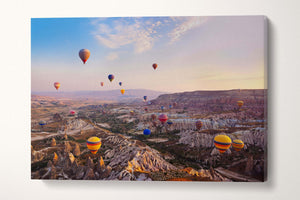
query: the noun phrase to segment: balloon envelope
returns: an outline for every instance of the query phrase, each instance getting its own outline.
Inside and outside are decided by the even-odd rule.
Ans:
[[[244,102],[242,101],[237,101],[237,105],[239,106],[240,109],[244,104]]]
[[[104,82],[99,83],[102,85],[100,86],[104,86]]]
[[[196,123],[196,127],[199,131],[203,125],[203,124],[201,121],[197,121]]]
[[[152,120],[154,120],[158,117],[154,114],[151,115]]]
[[[120,90],[122,95],[126,92],[124,91],[126,90],[122,89]]]
[[[165,123],[168,119],[167,115],[163,114],[159,115],[159,120],[162,124]]]
[[[147,100],[147,96],[145,96],[142,98],[146,101]]]
[[[74,115],[75,113],[74,109],[73,111],[72,109],[69,113],[70,115]]]
[[[39,125],[42,125],[40,126],[46,125],[46,122],[44,120],[40,120],[42,121],[39,121]]]
[[[236,151],[241,151],[244,147],[244,142],[242,140],[236,139],[237,140],[233,140],[232,145],[233,149]]]
[[[59,82],[55,82],[54,85],[54,86],[56,89],[57,91],[60,87],[60,83]]]
[[[152,66],[154,69],[155,70],[158,66],[155,62]]]
[[[101,146],[102,142],[101,144],[101,139],[97,137],[91,137],[87,140],[86,145],[87,143],[87,148],[89,149],[92,154],[96,154],[98,150]]]
[[[119,85],[122,86],[122,82],[119,82]]]
[[[110,74],[109,76],[108,74],[108,78],[110,81],[111,83],[114,79],[114,75]]]
[[[87,49],[81,49],[79,52],[79,56],[83,62],[85,64],[88,59],[90,56],[90,51]]]
[[[231,144],[231,140],[228,136],[224,135],[217,135],[214,139],[214,144],[217,149],[218,149],[220,153],[224,153],[226,150],[230,148]]]
[[[145,129],[143,132],[144,135],[150,135],[151,133],[152,132],[148,129]]]
[[[170,121],[167,121],[168,126],[169,125],[172,125],[173,123],[173,122],[169,120]]]

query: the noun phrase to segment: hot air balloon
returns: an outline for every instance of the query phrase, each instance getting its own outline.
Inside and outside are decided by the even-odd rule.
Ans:
[[[122,86],[122,82],[119,82],[119,85]]]
[[[242,101],[237,101],[237,104],[240,109],[243,105],[245,103]]]
[[[100,83],[102,87],[104,86],[104,82],[102,82]]]
[[[158,66],[155,62],[152,66],[154,69],[155,70]]]
[[[54,86],[56,89],[57,91],[60,87],[60,83],[59,82],[55,82],[54,85]]]
[[[83,62],[85,64],[88,59],[90,56],[90,51],[87,49],[81,49],[79,52],[79,56]]]
[[[120,90],[122,95],[126,92],[124,91],[126,90],[122,89]]]
[[[161,110],[163,111],[164,110],[164,106],[161,106]]]
[[[147,96],[145,96],[143,97],[144,101],[147,101]]]
[[[130,113],[131,117],[132,116],[134,115],[134,111],[131,110]]]
[[[152,132],[148,129],[145,129],[143,132],[144,135],[150,135],[151,133]]]
[[[148,109],[146,106],[144,109],[147,113]]]
[[[151,115],[152,120],[154,120],[158,117],[154,114]]]
[[[153,103],[150,101],[149,100],[148,105],[151,105]]]
[[[46,125],[46,122],[44,120],[40,120],[42,121],[39,121],[39,125],[42,126]]]
[[[224,153],[226,150],[230,148],[231,144],[231,140],[228,136],[224,135],[217,135],[214,139],[214,144],[217,149],[218,149],[220,153]]]
[[[196,121],[196,127],[199,131],[203,125],[202,121]]]
[[[167,123],[168,125],[172,125],[174,123],[170,120],[168,120]]]
[[[159,115],[159,120],[163,125],[168,119],[167,115],[163,114]]]
[[[177,105],[177,103],[175,101],[173,104],[173,107],[176,107]]]
[[[68,113],[71,115],[75,115],[75,111],[73,110],[72,110]]]
[[[101,144],[101,139],[97,137],[90,137],[87,141],[87,147],[90,151],[92,154],[96,154],[98,150],[101,146],[102,142]]]
[[[172,107],[171,103],[169,106],[169,109],[173,108]]]
[[[115,77],[113,76],[115,75],[110,74],[108,77],[108,78],[110,81],[111,83],[113,81]]]
[[[241,151],[241,148],[242,150],[244,146],[244,142],[242,140],[236,139],[237,140],[233,140],[232,145],[233,149],[236,151]]]

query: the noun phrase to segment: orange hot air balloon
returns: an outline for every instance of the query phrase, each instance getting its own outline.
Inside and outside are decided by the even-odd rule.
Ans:
[[[56,89],[57,91],[60,87],[60,83],[59,82],[55,82],[54,85],[54,86]]]
[[[79,56],[83,62],[85,64],[88,59],[89,59],[90,55],[90,51],[87,49],[81,49],[79,52]]]
[[[203,125],[203,124],[201,121],[197,121],[196,123],[196,127],[199,131]]]
[[[126,92],[124,91],[126,90],[122,89],[120,90],[122,95]]]
[[[154,69],[155,70],[158,66],[155,62],[152,66]]]
[[[242,101],[237,101],[237,105],[239,106],[240,109],[244,104],[244,102]]]
[[[102,82],[100,83],[102,87],[104,86],[104,82]]]

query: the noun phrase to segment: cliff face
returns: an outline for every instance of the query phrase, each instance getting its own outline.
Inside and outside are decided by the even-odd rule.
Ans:
[[[167,109],[169,105],[176,101],[177,104],[174,109],[198,110],[203,114],[216,113],[220,113],[228,111],[238,110],[236,102],[240,100],[244,101],[243,109],[251,110],[251,115],[256,116],[262,118],[264,115],[264,109],[266,105],[266,100],[267,90],[230,90],[228,91],[199,91],[160,95],[157,99],[151,101],[152,105],[159,106],[163,106]]]

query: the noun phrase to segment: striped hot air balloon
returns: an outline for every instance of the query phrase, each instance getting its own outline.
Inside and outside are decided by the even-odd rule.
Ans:
[[[219,150],[220,153],[224,153],[226,150],[230,148],[232,140],[231,142],[231,140],[228,136],[224,135],[217,135],[214,139],[214,143],[215,147]]]
[[[98,150],[101,146],[102,142],[101,144],[101,139],[97,137],[90,137],[87,141],[87,147],[90,151],[92,154],[96,154]]]
[[[242,140],[236,139],[237,140],[233,140],[232,145],[233,149],[236,151],[241,151],[244,147],[244,142]]]

